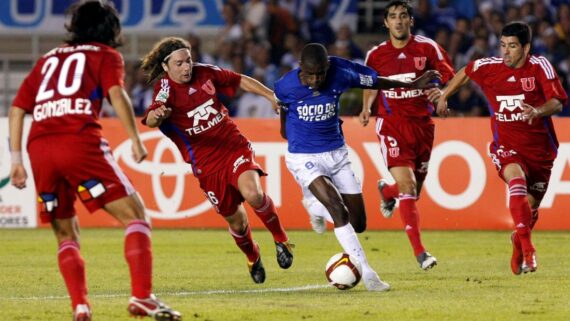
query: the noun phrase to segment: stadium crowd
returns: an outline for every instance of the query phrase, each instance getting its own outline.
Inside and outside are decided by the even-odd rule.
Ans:
[[[297,7],[299,1],[287,0],[228,0],[223,3],[222,14],[225,25],[213,40],[215,51],[209,52],[202,50],[202,39],[197,33],[189,33],[186,38],[192,46],[192,55],[195,62],[211,64],[253,77],[272,89],[274,82],[287,72],[297,67],[301,49],[307,42],[318,42],[326,46],[330,54],[363,63],[367,52],[387,38],[387,29],[382,25],[375,23],[377,30],[367,30],[373,37],[359,37],[370,41],[355,41],[356,23],[330,24],[330,0],[306,1],[303,10]],[[433,39],[447,51],[457,70],[472,60],[488,56],[499,56],[498,34],[506,23],[519,20],[529,23],[535,33],[531,53],[546,57],[556,69],[566,90],[570,92],[570,0],[466,0],[462,1],[446,0],[412,0],[414,11],[414,25],[411,32]],[[276,117],[269,102],[258,96],[240,91],[235,97],[222,99],[233,117]],[[477,85],[471,84],[464,87],[448,101],[453,108],[453,116],[485,116],[489,114],[486,101]],[[137,116],[142,115],[152,99],[152,86],[146,83],[138,62],[128,65],[127,83]],[[342,96],[340,115],[358,115],[362,105],[362,89],[351,89]],[[566,106],[560,116],[570,116],[570,106]]]

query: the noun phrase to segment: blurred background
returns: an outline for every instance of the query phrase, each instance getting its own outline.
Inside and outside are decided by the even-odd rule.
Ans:
[[[161,37],[174,35],[184,37],[192,44],[194,61],[212,64],[254,77],[269,87],[286,72],[296,67],[301,49],[306,42],[318,42],[327,46],[330,54],[363,63],[367,51],[388,38],[387,31],[383,24],[384,8],[389,1],[373,0],[112,0],[121,15],[126,45],[120,48],[126,63],[126,84],[137,115],[141,115],[152,99],[152,84],[148,84],[139,67],[141,58]],[[486,56],[498,56],[498,35],[505,23],[516,20],[526,21],[532,26],[534,33],[532,53],[546,57],[556,69],[567,91],[570,78],[570,0],[416,0],[412,2],[415,22],[412,32],[432,38],[447,50],[457,70],[469,61]],[[65,10],[75,0],[2,0],[0,5],[0,117],[5,116],[18,87],[38,57],[61,42],[64,37]],[[470,85],[462,88],[450,101],[455,116],[488,116],[487,101],[476,86]],[[237,97],[223,99],[234,117],[275,117],[266,100],[251,94],[238,93]],[[357,115],[361,108],[361,90],[353,89],[343,95],[341,101],[341,115]],[[114,117],[113,109],[105,105],[103,117]],[[569,109],[566,105],[561,116],[570,115]]]

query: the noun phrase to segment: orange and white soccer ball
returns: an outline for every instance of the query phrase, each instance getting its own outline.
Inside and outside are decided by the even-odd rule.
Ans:
[[[326,265],[325,274],[330,284],[341,290],[345,290],[350,289],[357,285],[361,279],[362,271],[361,263],[355,257],[345,253],[337,253],[330,258]]]

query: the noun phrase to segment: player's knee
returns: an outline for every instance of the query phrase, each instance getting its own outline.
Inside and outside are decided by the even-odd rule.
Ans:
[[[412,195],[416,195],[417,193],[417,182],[414,180],[402,180],[404,181],[398,182],[398,188],[400,193]]]
[[[264,194],[262,190],[256,188],[252,188],[246,190],[242,192],[242,195],[248,204],[249,204],[254,208],[258,208],[262,205],[263,201]]]
[[[248,226],[248,222],[243,220],[237,220],[239,221],[234,221],[230,223],[229,224],[230,229],[235,233],[242,235],[246,232]]]
[[[58,244],[61,243],[65,241],[72,241],[79,242],[79,233],[73,229],[72,228],[68,229],[69,228],[54,227],[54,233],[56,238],[58,242]]]

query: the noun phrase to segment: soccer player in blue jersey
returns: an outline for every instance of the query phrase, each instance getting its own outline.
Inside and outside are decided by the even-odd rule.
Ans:
[[[435,86],[431,81],[441,76],[435,71],[428,71],[421,77],[409,83],[381,77],[373,70],[365,66],[337,57],[329,57],[325,47],[315,42],[304,46],[301,54],[300,67],[288,73],[275,83],[275,95],[282,107],[282,136],[289,141],[286,157],[287,167],[302,188],[304,197],[303,203],[309,212],[314,229],[322,234],[326,229],[324,218],[330,214],[335,227],[334,232],[345,252],[357,258],[363,266],[362,280],[369,291],[385,291],[390,289],[390,285],[380,280],[378,275],[369,265],[364,252],[356,234],[364,231],[366,227],[366,217],[361,185],[350,167],[347,149],[341,128],[342,121],[338,115],[340,95],[349,88],[383,89],[396,87],[429,88]]]

